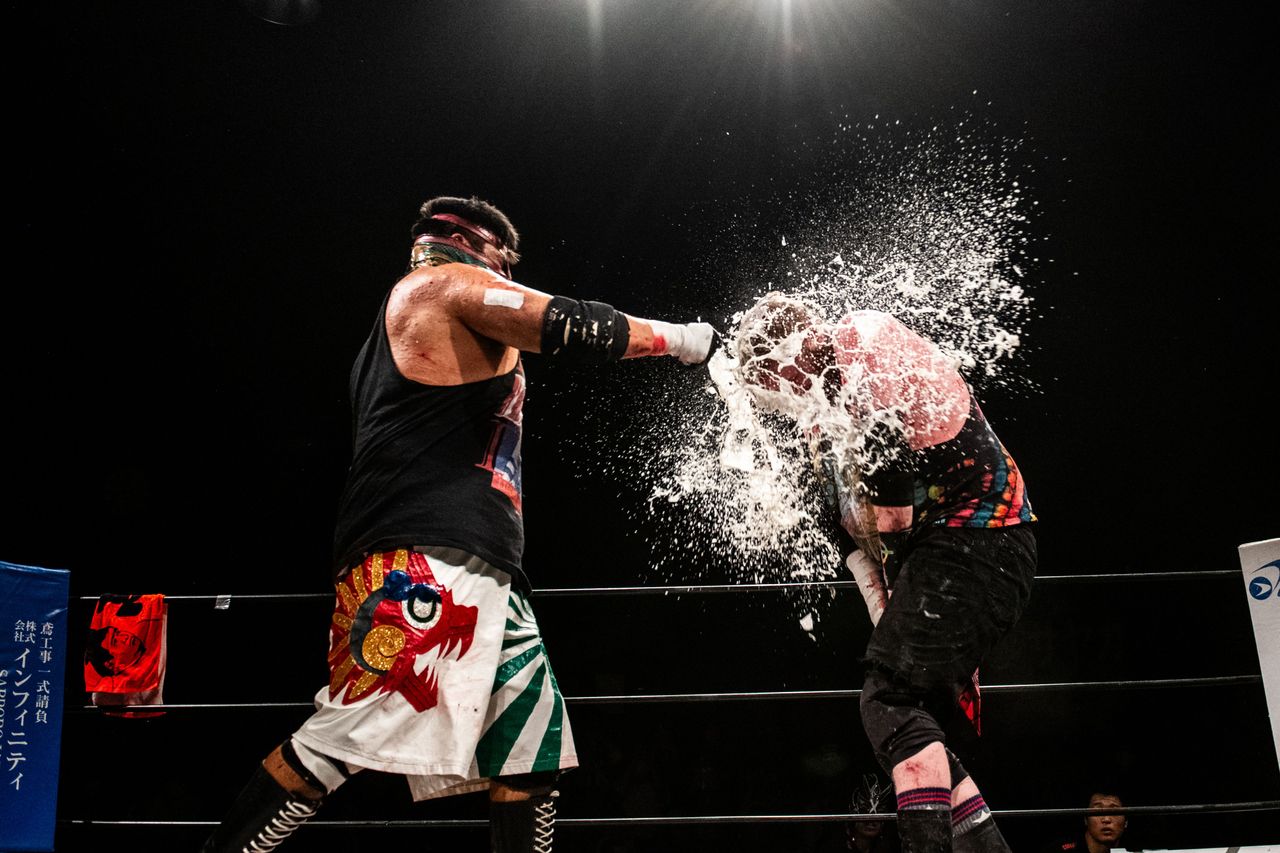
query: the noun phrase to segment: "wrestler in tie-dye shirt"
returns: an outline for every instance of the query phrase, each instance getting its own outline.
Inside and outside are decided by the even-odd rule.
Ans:
[[[977,785],[947,745],[943,726],[959,710],[982,732],[978,671],[981,661],[1015,625],[1028,604],[1038,558],[1032,512],[1017,467],[989,425],[952,357],[887,313],[857,310],[833,325],[824,321],[822,308],[777,292],[763,296],[740,320],[736,349],[743,379],[758,407],[790,416],[809,439],[824,483],[835,482],[843,526],[857,545],[845,558],[874,625],[863,660],[867,667],[858,710],[872,750],[894,783],[903,849],[1009,851]]]
[[[823,484],[835,482],[842,523],[857,547],[845,558],[874,626],[863,659],[867,669],[858,709],[870,747],[892,779],[897,799],[897,820],[904,849],[1009,850],[976,783],[946,745],[945,723],[961,710],[980,735],[982,718],[978,680],[979,663],[1014,626],[1027,606],[1038,560],[1032,513],[1018,468],[989,425],[953,357],[888,314],[859,310],[830,325],[821,308],[781,293],[768,293],[740,318],[737,348],[742,377],[758,407],[790,416],[810,439]]]

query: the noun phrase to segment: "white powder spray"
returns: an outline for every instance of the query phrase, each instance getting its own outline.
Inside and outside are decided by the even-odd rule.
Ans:
[[[872,446],[869,426],[877,420],[896,423],[899,413],[868,410],[863,381],[847,384],[834,405],[816,384],[810,394],[774,399],[776,412],[766,411],[744,386],[735,335],[744,312],[768,291],[802,300],[830,324],[854,310],[869,309],[890,313],[915,332],[933,341],[977,391],[994,384],[1023,391],[1033,386],[1012,369],[1033,304],[1023,287],[1023,268],[1030,263],[1026,228],[1029,203],[1011,172],[1016,144],[963,117],[957,124],[913,131],[865,125],[839,128],[828,173],[815,175],[812,186],[794,188],[759,211],[738,214],[713,240],[718,249],[705,274],[721,277],[725,314],[714,324],[729,337],[704,374],[692,372],[649,396],[617,419],[606,465],[614,475],[642,489],[646,499],[635,508],[635,518],[652,548],[654,580],[680,582],[818,580],[844,576],[831,511],[825,507],[808,433],[815,425],[835,441],[835,455],[872,467],[883,450]],[[779,341],[769,356],[783,364],[797,357],[801,334]],[[813,595],[795,598],[806,632],[814,625]],[[868,418],[857,424],[845,412],[859,405]],[[658,424],[651,417],[654,410],[671,413]],[[624,453],[618,453],[616,429],[622,429]]]

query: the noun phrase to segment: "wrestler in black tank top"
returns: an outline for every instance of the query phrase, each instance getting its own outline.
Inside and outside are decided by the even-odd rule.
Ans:
[[[335,574],[359,562],[369,553],[419,545],[440,545],[460,548],[520,578],[524,537],[521,513],[521,423],[525,386],[522,366],[492,379],[451,386],[426,385],[403,377],[394,363],[385,325],[388,293],[372,331],[353,365],[350,387],[353,410],[353,456],[339,508],[335,537]]]

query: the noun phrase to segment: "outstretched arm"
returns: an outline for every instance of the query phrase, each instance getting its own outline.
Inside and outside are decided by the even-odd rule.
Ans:
[[[481,336],[521,350],[597,362],[646,356],[672,355],[687,363],[701,363],[709,356],[715,333],[706,323],[672,324],[629,316],[603,303],[576,300],[551,295],[512,282],[475,266],[451,269],[443,306],[450,316]]]
[[[715,337],[710,325],[698,323],[673,326],[626,316],[607,305],[556,297],[516,283],[479,267],[455,263],[421,267],[402,279],[392,291],[386,314],[386,329],[398,369],[409,379],[431,385],[447,385],[480,380],[514,370],[521,351],[540,353],[585,363],[599,363],[624,358],[669,354],[693,364],[707,359]],[[663,328],[674,328],[679,335],[663,335]]]

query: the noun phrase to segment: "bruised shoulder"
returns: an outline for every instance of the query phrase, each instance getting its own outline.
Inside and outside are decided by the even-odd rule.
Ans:
[[[459,263],[451,263],[420,267],[402,278],[393,288],[388,304],[388,318],[395,318],[421,314],[447,316],[452,313],[452,308],[469,292],[476,288],[514,286],[505,279],[487,270],[471,265]]]
[[[406,312],[443,302],[446,289],[452,285],[453,277],[441,266],[423,267],[412,271],[399,280],[393,287],[388,302],[388,317],[399,316]]]

